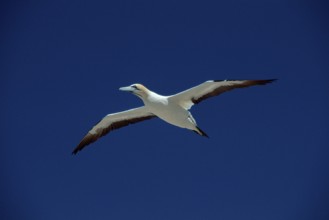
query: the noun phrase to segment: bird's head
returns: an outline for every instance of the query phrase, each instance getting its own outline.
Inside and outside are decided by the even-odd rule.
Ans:
[[[149,91],[146,87],[141,84],[136,83],[138,84],[133,84],[129,86],[125,87],[123,87],[119,88],[120,91],[124,91],[129,92],[143,99],[144,97],[145,99],[148,95]]]

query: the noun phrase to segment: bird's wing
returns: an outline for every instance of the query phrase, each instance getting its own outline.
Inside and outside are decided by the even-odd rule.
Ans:
[[[177,103],[187,110],[191,108],[195,104],[197,104],[202,101],[206,99],[237,88],[242,88],[257,85],[264,85],[272,82],[276,79],[270,79],[268,80],[213,80],[207,81],[199,85],[169,97],[169,99]]]
[[[143,107],[145,106],[125,111],[107,115],[92,128],[85,136],[78,145],[73,151],[72,154],[76,154],[77,153],[85,147],[90,144],[94,142],[111,131],[125,126],[155,117],[157,117],[155,115],[147,111],[145,107]]]

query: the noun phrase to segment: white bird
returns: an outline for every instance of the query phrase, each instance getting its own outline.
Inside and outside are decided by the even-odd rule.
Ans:
[[[257,85],[264,85],[272,82],[276,79],[271,79],[267,80],[209,80],[199,85],[174,95],[168,96],[162,96],[148,89],[144,86],[140,84],[134,84],[130,86],[120,88],[119,90],[129,92],[141,98],[145,106],[107,115],[90,130],[73,151],[72,154],[75,154],[88,145],[94,142],[111,131],[125,126],[145,120],[157,117],[173,125],[191,130],[202,136],[208,137],[208,135],[198,127],[196,122],[189,110],[195,104],[197,104],[206,99],[236,88],[242,88]]]

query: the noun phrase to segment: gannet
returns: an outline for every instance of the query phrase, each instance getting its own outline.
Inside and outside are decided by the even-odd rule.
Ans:
[[[72,154],[76,154],[88,145],[96,141],[101,137],[114,130],[131,124],[157,117],[172,125],[190,130],[202,136],[208,137],[208,135],[198,127],[196,122],[189,110],[195,104],[197,104],[208,98],[219,95],[227,91],[238,88],[242,88],[257,85],[264,85],[272,82],[276,79],[269,79],[267,80],[210,80],[182,92],[169,96],[160,95],[148,89],[141,84],[133,84],[129,86],[119,88],[119,90],[129,92],[139,97],[143,101],[144,106],[121,112],[106,115],[103,119],[98,122],[84,137],[75,149],[73,150]]]

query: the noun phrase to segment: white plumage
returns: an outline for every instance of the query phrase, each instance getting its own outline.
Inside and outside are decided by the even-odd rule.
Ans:
[[[82,140],[72,153],[75,154],[89,144],[94,142],[101,137],[115,129],[145,120],[157,117],[173,125],[191,130],[199,134],[199,135],[208,137],[207,134],[198,127],[196,122],[189,110],[192,106],[210,97],[212,97],[233,89],[247,87],[255,85],[264,85],[273,82],[274,78],[269,80],[213,80],[207,81],[199,85],[179,93],[171,96],[163,96],[151,91],[141,84],[134,84],[130,86],[120,88],[120,90],[130,92],[143,100],[144,106],[121,112],[106,115],[103,119],[92,128]]]

